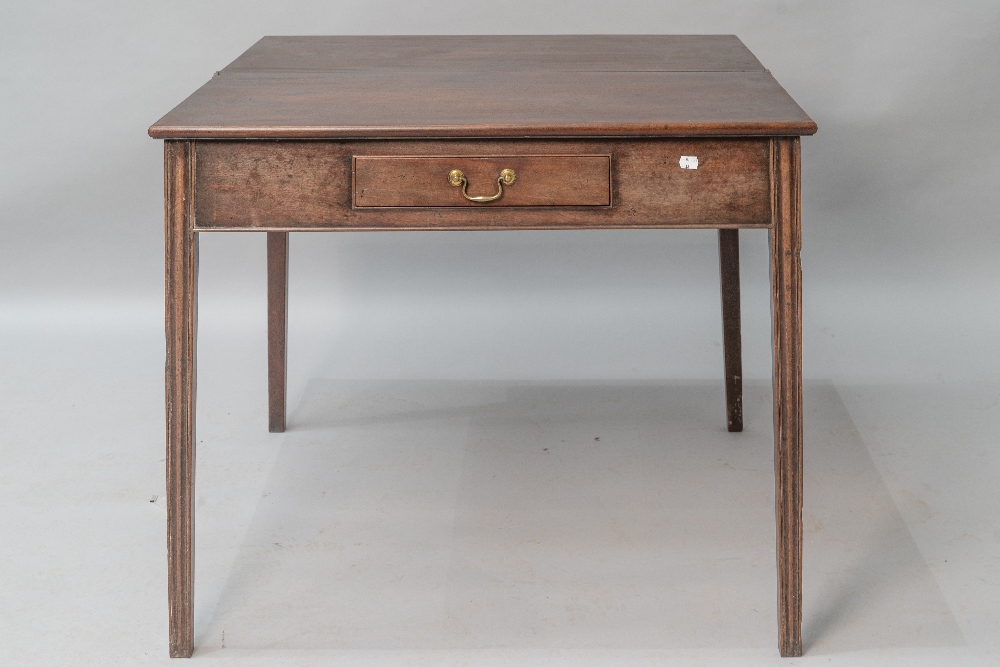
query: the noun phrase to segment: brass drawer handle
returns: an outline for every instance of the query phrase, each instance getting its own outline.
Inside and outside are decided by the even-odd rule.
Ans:
[[[468,182],[464,174],[461,170],[455,169],[449,172],[448,179],[451,184],[456,187],[461,186],[463,196],[470,201],[478,203],[488,203],[499,199],[503,194],[503,185],[512,185],[516,179],[516,174],[514,170],[508,168],[502,170],[497,180],[498,190],[497,194],[492,196],[482,196],[472,197],[467,194],[467,188]]]

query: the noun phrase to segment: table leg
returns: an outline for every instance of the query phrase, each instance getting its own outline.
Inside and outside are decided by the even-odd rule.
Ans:
[[[730,433],[743,431],[742,394],[741,322],[740,315],[739,231],[738,229],[720,229],[718,233],[719,237],[719,245],[725,378],[725,384],[727,415],[727,426]]]
[[[169,631],[169,648],[171,657],[191,657],[193,649],[193,583],[196,358],[198,239],[193,229],[194,141],[165,141],[165,219],[166,455]]]
[[[287,298],[288,252],[288,232],[267,232],[267,260],[268,358],[269,426],[269,432],[285,432],[286,425]]]
[[[802,655],[801,624],[802,596],[802,385],[801,352],[802,327],[801,318],[801,266],[800,165],[799,138],[776,138],[772,142],[774,185],[774,221],[770,234],[772,294],[774,421],[775,449],[779,637],[780,654],[786,657]]]

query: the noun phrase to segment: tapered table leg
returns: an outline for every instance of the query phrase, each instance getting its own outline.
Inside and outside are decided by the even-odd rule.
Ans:
[[[283,432],[286,427],[286,402],[287,314],[288,232],[267,232],[267,250],[268,356],[269,432]]]
[[[719,229],[720,280],[721,288],[726,405],[727,411],[727,426],[730,433],[743,431],[741,332],[740,305],[739,234],[738,229]]]
[[[165,141],[165,219],[166,457],[169,627],[169,648],[171,657],[191,657],[193,649],[193,594],[196,356],[198,239],[193,230],[194,143],[185,141]]]
[[[776,490],[779,644],[781,656],[798,656],[802,654],[801,624],[802,620],[802,443],[803,437],[801,343],[802,339],[800,175],[799,138],[772,139],[773,166],[775,195],[774,222],[770,235],[772,293],[774,421]]]

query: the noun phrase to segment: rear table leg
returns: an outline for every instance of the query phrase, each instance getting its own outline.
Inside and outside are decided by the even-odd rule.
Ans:
[[[286,427],[287,294],[288,254],[288,232],[267,232],[267,275],[268,341],[268,358],[269,432],[284,432]]]
[[[735,229],[719,229],[719,246],[725,375],[725,384],[727,415],[727,424],[729,432],[739,432],[743,430],[742,391],[741,327],[740,310],[739,231]]]

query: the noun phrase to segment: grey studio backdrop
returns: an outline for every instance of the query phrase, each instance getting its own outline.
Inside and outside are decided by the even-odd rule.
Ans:
[[[806,378],[806,664],[991,664],[1000,657],[1000,493],[996,488],[1000,387],[1000,218],[1000,5],[994,2],[307,2],[69,2],[3,3],[0,34],[0,507],[0,664],[149,664],[166,662],[162,374],[162,145],[145,136],[149,125],[265,34],[630,33],[732,33],[738,35],[819,125],[819,134],[803,140],[804,374]],[[764,232],[741,233],[747,433],[725,434],[718,269],[714,231],[300,233],[291,237],[289,434],[266,434],[264,237],[250,234],[202,235],[200,288],[197,657],[214,664],[413,664],[430,656],[444,664],[776,663],[770,471],[770,346],[767,242]],[[539,456],[578,436],[580,444],[555,464]]]

